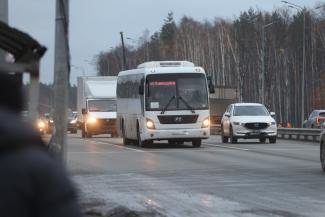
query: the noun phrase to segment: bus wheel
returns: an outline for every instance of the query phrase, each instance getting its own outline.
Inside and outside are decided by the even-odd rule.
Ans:
[[[139,127],[137,127],[137,145],[140,147],[145,147],[147,145],[146,141],[142,141],[141,138]]]
[[[125,145],[129,145],[129,140],[126,138],[124,126],[122,124],[122,134],[123,144]]]
[[[200,139],[196,139],[192,140],[192,146],[196,148],[201,146],[202,142],[202,140]]]
[[[82,128],[81,131],[82,129],[82,134],[81,132],[82,138],[85,138],[86,136],[85,128],[84,123],[81,128]]]
[[[87,132],[86,134],[86,138],[92,138],[92,133],[91,132]]]

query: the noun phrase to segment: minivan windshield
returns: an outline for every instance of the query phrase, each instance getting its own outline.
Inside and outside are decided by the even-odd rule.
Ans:
[[[116,107],[116,100],[89,100],[88,103],[88,111],[91,112],[116,112],[117,108]]]
[[[265,106],[259,105],[248,105],[246,106],[235,106],[234,109],[233,115],[236,116],[268,116],[270,115]]]
[[[175,73],[171,74],[161,74],[151,75],[147,76],[146,83],[146,110],[187,110],[190,108],[196,110],[204,109],[208,109],[208,94],[207,89],[206,78],[204,74],[194,73]]]

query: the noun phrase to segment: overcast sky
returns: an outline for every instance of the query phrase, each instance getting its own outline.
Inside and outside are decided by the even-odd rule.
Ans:
[[[71,60],[73,66],[71,70],[71,83],[76,84],[76,77],[82,75],[83,71],[88,75],[95,75],[96,71],[91,62],[96,54],[116,46],[120,43],[120,37],[119,32],[123,31],[126,37],[137,39],[141,36],[145,29],[149,30],[151,34],[160,29],[169,11],[173,11],[176,22],[183,16],[186,15],[201,21],[206,20],[213,21],[216,17],[231,20],[239,16],[240,12],[245,11],[251,7],[265,11],[271,11],[276,8],[283,6],[280,0],[70,0],[70,37]],[[42,61],[41,70],[41,81],[47,83],[53,83],[54,55],[54,42],[55,0],[9,0],[9,24],[28,33],[42,44],[46,46],[48,50]],[[317,0],[291,0],[293,3],[312,8],[322,1]],[[126,43],[132,44],[131,40]]]

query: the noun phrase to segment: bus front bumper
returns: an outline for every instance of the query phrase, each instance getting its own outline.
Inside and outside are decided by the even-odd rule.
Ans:
[[[145,140],[158,140],[177,139],[187,140],[196,139],[205,139],[209,138],[210,134],[210,129],[208,128],[202,128],[198,129],[167,129],[169,130],[146,129],[142,134],[142,138]]]

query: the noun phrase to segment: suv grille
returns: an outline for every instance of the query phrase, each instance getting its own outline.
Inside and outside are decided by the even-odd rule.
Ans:
[[[258,122],[254,123],[246,123],[245,126],[247,129],[257,130],[264,129],[268,127],[268,124],[266,123],[261,123]]]

